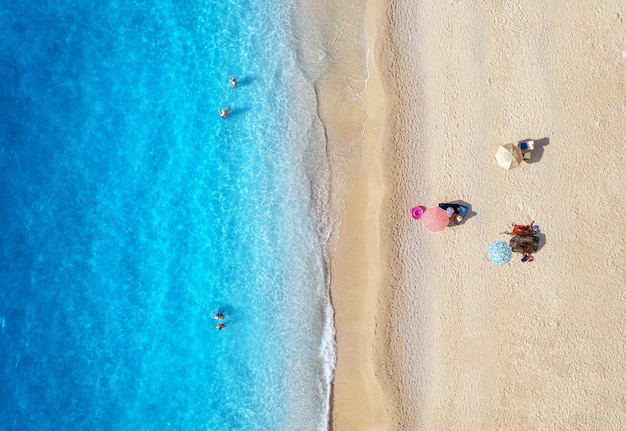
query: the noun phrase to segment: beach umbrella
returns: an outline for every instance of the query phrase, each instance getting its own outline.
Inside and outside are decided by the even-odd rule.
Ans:
[[[441,208],[436,207],[426,209],[422,216],[422,221],[425,228],[433,232],[437,232],[442,230],[447,227],[449,222],[449,218],[446,211]]]
[[[498,149],[495,156],[498,164],[502,167],[508,170],[519,166],[523,160],[523,156],[518,146],[517,146],[510,143],[505,145],[501,145]]]
[[[491,244],[488,249],[488,256],[490,260],[494,263],[498,265],[504,265],[510,261],[512,257],[512,251],[510,245],[503,241],[496,241]]]

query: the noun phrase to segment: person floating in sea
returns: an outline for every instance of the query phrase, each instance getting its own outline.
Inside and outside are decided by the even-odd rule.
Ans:
[[[218,310],[214,316],[212,317],[218,321],[216,328],[219,330],[221,330],[225,328],[224,319],[224,315],[222,311],[220,310]]]
[[[230,106],[228,105],[226,109],[220,110],[218,110],[219,115],[223,118],[226,118],[230,111]]]
[[[237,79],[233,76],[231,76],[229,80],[231,87],[236,87],[237,83]]]

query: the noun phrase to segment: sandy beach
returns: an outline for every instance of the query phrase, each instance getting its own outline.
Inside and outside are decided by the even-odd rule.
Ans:
[[[626,426],[626,250],[626,180],[624,176],[626,129],[626,5],[622,0],[482,2],[389,0],[368,5],[369,79],[363,95],[367,116],[361,173],[345,209],[338,244],[331,257],[332,296],[337,334],[337,365],[332,398],[332,430],[621,430]],[[514,223],[529,223],[534,220],[541,230],[541,244],[533,263],[522,263],[517,253],[508,265],[496,266],[487,257],[487,247]],[[430,207],[449,200],[469,204],[471,213],[462,225],[433,234],[409,216],[411,206]],[[493,155],[500,144],[532,138],[538,143],[530,161],[508,172],[497,165]]]

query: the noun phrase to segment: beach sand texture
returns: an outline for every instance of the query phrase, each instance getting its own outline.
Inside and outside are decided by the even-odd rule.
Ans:
[[[546,1],[391,0],[368,5],[369,63],[371,75],[364,96],[369,119],[365,130],[363,169],[346,208],[337,248],[331,257],[332,294],[336,315],[338,360],[333,391],[333,430],[618,430],[626,428],[626,181],[624,176],[626,133],[626,5],[623,0]],[[492,264],[486,254],[490,242],[509,239],[499,234],[515,223],[530,223],[533,219],[544,235],[534,263],[521,263],[519,253],[505,267]],[[409,216],[412,205],[432,206],[445,201],[463,201],[471,206],[470,217],[460,226],[433,234]],[[538,143],[531,162],[508,172],[497,165],[493,156],[499,145],[530,138]]]

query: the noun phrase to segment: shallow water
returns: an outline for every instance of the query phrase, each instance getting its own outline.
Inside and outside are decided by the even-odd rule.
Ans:
[[[0,158],[2,173],[0,219],[4,227],[1,245],[0,279],[2,286],[0,356],[0,428],[10,430],[131,429],[232,430],[327,429],[330,387],[335,357],[331,307],[328,295],[327,252],[330,233],[338,219],[329,209],[333,156],[327,151],[325,131],[317,115],[317,94],[313,85],[328,64],[309,68],[297,57],[304,39],[293,35],[300,30],[294,4],[261,0],[239,1],[91,3],[61,0],[41,6],[17,0],[0,10],[0,108],[2,112]],[[350,176],[336,169],[333,179],[349,188]],[[224,311],[225,330],[215,330],[217,309]],[[223,120],[216,111],[230,105],[231,113]],[[231,74],[240,80],[236,88],[228,86]]]

